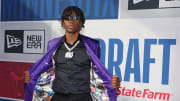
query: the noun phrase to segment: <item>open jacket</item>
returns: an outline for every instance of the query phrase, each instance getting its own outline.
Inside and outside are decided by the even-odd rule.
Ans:
[[[98,76],[99,77],[101,78],[105,87],[107,91],[107,94],[109,98],[109,101],[117,101],[116,92],[116,91],[112,86],[111,84],[112,76],[107,70],[103,64],[101,62],[98,57],[100,56],[100,49],[99,42],[95,40],[85,36],[81,35],[80,36],[85,46],[89,56],[93,64],[93,69]],[[64,37],[61,37],[53,39],[48,42],[48,50],[41,59],[39,59],[36,63],[31,66],[29,71],[31,76],[31,78],[30,82],[26,85],[25,94],[25,101],[32,101],[33,94],[36,83],[38,78],[40,77],[41,73],[42,73],[48,70],[52,67],[53,63],[52,58],[53,54],[56,50],[59,44],[63,38]]]

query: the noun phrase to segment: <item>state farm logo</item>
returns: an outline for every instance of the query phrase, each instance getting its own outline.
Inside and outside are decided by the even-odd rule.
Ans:
[[[5,53],[44,53],[44,47],[45,37],[44,33],[45,34],[44,30],[5,30],[5,47],[4,49]]]
[[[20,46],[22,43],[21,39],[15,37],[10,35],[8,35],[6,36],[7,42],[7,48],[16,47]]]

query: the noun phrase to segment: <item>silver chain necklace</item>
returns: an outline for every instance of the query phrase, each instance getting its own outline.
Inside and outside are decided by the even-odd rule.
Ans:
[[[65,54],[65,58],[72,58],[73,56],[73,51],[72,50],[80,43],[79,39],[72,47],[73,48],[69,48],[67,44],[64,42],[64,44],[67,50],[68,50]]]

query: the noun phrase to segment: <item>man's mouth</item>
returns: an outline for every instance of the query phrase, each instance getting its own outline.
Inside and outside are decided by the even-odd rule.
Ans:
[[[72,29],[73,27],[73,25],[69,25],[68,28]]]

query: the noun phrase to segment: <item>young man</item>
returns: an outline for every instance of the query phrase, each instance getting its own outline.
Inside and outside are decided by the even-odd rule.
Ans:
[[[109,101],[116,101],[116,92],[115,88],[120,88],[120,81],[117,76],[112,76],[106,69],[99,59],[100,57],[100,47],[98,41],[85,36],[79,34],[82,27],[84,27],[85,20],[84,15],[81,9],[75,6],[68,6],[64,11],[61,17],[62,26],[65,30],[65,35],[61,37],[53,39],[48,42],[48,50],[46,54],[29,69],[30,74],[28,77],[29,73],[25,73],[25,82],[29,82],[26,86],[25,97],[25,101],[32,101],[33,94],[34,92],[34,100],[45,100],[49,96],[53,95],[51,101]],[[53,71],[49,69],[54,65],[55,78],[53,81],[52,87],[53,91],[50,88],[52,79]],[[29,78],[31,79],[30,82]]]

